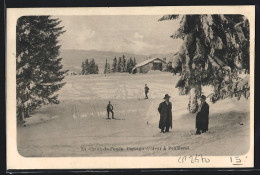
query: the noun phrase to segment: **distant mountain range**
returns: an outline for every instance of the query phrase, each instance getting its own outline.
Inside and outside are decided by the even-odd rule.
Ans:
[[[106,51],[90,50],[86,50],[66,49],[62,49],[60,55],[62,59],[63,69],[66,70],[74,71],[78,73],[81,72],[81,66],[82,62],[86,59],[90,59],[94,58],[96,63],[98,64],[100,73],[102,73],[103,72],[106,60],[107,59],[110,64],[110,65],[112,69],[112,64],[114,57],[118,58],[123,56],[121,55],[125,55],[126,59],[129,59],[130,57],[135,58],[137,63],[139,63],[153,57],[166,58],[167,61],[170,61],[173,57],[174,53],[160,54],[143,55],[128,53],[120,52]]]

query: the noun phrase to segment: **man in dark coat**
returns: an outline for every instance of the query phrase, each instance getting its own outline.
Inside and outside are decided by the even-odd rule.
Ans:
[[[109,117],[110,111],[112,114],[112,119],[114,119],[114,116],[113,107],[110,101],[109,100],[109,104],[107,106],[107,113],[108,119],[110,119]]]
[[[145,89],[144,87],[145,91],[145,99],[148,99],[149,87],[148,88],[147,84],[145,84]]]
[[[171,127],[172,129],[172,105],[170,101],[169,102],[170,97],[167,93],[164,98],[165,101],[161,103],[160,104],[158,110],[160,114],[159,128],[160,128],[162,133],[169,132],[169,128]]]
[[[209,106],[206,102],[206,96],[202,95],[200,99],[201,103],[198,109],[196,117],[196,134],[199,134],[204,133],[208,131],[209,115]]]

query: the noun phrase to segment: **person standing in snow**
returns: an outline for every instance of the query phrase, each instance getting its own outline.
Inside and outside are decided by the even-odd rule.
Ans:
[[[164,98],[165,101],[161,103],[160,104],[158,110],[160,114],[159,128],[160,128],[162,133],[169,132],[169,131],[170,126],[172,129],[172,103],[169,101],[170,97],[167,93]]]
[[[109,117],[110,111],[112,114],[112,119],[114,119],[113,105],[112,105],[110,101],[109,100],[109,104],[107,106],[107,113],[108,119],[110,119]]]
[[[196,130],[197,128],[196,133],[197,135],[203,133],[207,132],[208,131],[209,117],[209,106],[206,102],[206,96],[204,95],[202,95],[200,99],[201,103],[198,109],[196,116]]]
[[[145,84],[145,89],[144,87],[145,93],[145,99],[148,99],[149,87],[148,88],[147,84]]]

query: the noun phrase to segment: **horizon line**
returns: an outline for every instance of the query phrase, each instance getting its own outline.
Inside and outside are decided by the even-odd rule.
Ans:
[[[117,53],[130,54],[140,55],[149,56],[156,54],[173,54],[173,55],[177,53],[179,51],[174,52],[160,53],[143,54],[139,53],[134,53],[128,52],[118,51],[104,50],[90,49],[88,50],[84,49],[80,49],[74,48],[76,49],[70,48],[62,48],[59,50],[71,50],[86,51],[92,51],[107,52],[113,52]]]

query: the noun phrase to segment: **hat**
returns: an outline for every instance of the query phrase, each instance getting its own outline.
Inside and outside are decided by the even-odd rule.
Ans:
[[[163,99],[168,98],[166,97],[170,98],[170,97],[167,93]]]
[[[205,100],[206,98],[205,94],[204,96],[203,94],[200,98]]]

